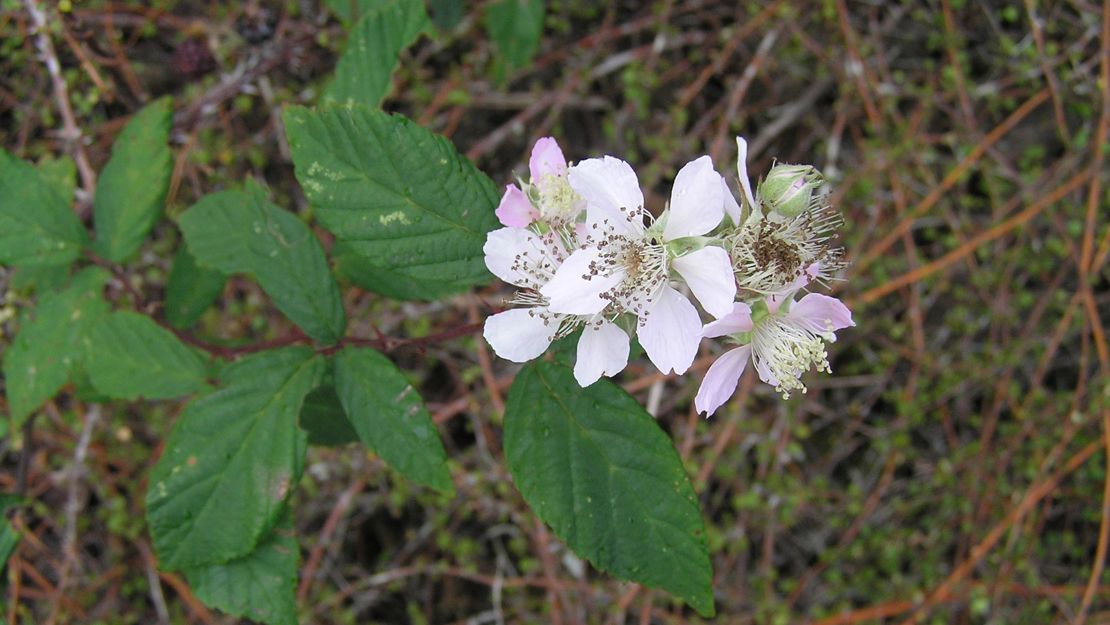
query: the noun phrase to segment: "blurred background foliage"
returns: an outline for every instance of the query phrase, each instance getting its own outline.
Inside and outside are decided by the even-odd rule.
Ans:
[[[747,374],[736,397],[710,420],[695,415],[691,400],[710,353],[683,379],[659,377],[640,361],[618,380],[656,411],[694,478],[710,531],[720,623],[1072,623],[1110,620],[1110,588],[1102,572],[1108,533],[1106,431],[1110,413],[1110,358],[1105,328],[1110,316],[1110,172],[1106,165],[1110,5],[1084,0],[769,1],[756,3],[706,0],[494,2],[429,1],[433,25],[403,56],[384,105],[446,135],[500,185],[523,173],[535,138],[555,135],[571,160],[614,154],[636,166],[653,210],[661,210],[678,167],[707,152],[735,186],[735,134],[748,137],[753,177],[778,161],[814,163],[830,178],[851,265],[832,289],[852,307],[857,325],[830,349],[834,375],[809,378],[809,393],[785,402]],[[391,354],[416,381],[442,431],[459,491],[451,500],[394,478],[360,447],[313,448],[294,510],[303,559],[299,606],[303,623],[694,623],[697,615],[660,593],[612,580],[567,552],[528,511],[509,480],[499,442],[503,394],[515,370],[473,337]],[[294,178],[279,114],[283,104],[312,104],[327,87],[350,23],[368,2],[155,0],[141,3],[65,0],[45,6],[86,157],[98,171],[123,124],[147,101],[173,95],[175,170],[166,212],[173,218],[201,196],[254,177],[269,184],[277,203],[312,217]],[[17,432],[0,431],[0,489],[30,501],[10,519],[20,537],[2,582],[4,615],[11,623],[232,623],[198,603],[179,575],[156,572],[139,496],[180,404],[109,405],[82,462],[75,462],[83,398],[78,387]],[[36,50],[24,1],[2,0],[0,4],[0,146],[66,177],[67,142],[49,76]],[[418,337],[481,319],[507,292],[496,285],[440,303],[400,303],[354,288],[346,290],[352,334]],[[213,341],[263,342],[292,329],[252,282],[235,278],[195,331]],[[162,222],[135,265],[109,288],[160,293],[180,237],[171,222]],[[0,350],[18,330],[17,314],[41,290],[66,278],[56,270],[0,270]],[[77,189],[76,208],[87,212],[88,197]]]

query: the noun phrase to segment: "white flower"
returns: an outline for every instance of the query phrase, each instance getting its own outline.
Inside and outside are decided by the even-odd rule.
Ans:
[[[742,289],[764,295],[787,292],[800,279],[824,282],[843,266],[840,249],[831,248],[829,242],[842,221],[841,215],[820,198],[808,199],[805,208],[791,217],[769,210],[763,210],[764,198],[752,196],[746,168],[746,142],[737,136],[738,156],[738,172],[742,189],[746,215],[736,217],[733,222],[740,226],[726,238],[738,285]],[[813,195],[810,188],[807,198]]]
[[[520,181],[519,185],[508,185],[495,214],[505,227],[525,228],[538,222],[548,227],[563,230],[576,223],[584,207],[584,202],[571,188],[567,181],[568,164],[557,142],[552,137],[545,137],[538,140],[532,149],[529,162],[530,181]]]
[[[694,305],[670,285],[670,269],[674,269],[709,313],[718,316],[729,313],[736,293],[731,263],[726,251],[698,239],[718,226],[725,213],[724,183],[707,155],[685,165],[676,177],[668,211],[648,228],[644,221],[649,218],[636,175],[625,161],[608,156],[600,159],[589,159],[569,168],[568,183],[586,202],[586,226],[582,248],[573,252],[539,292],[549,300],[548,310],[561,314],[615,316],[628,312],[639,318],[638,335],[650,359],[663,372],[684,373],[693,361],[700,338],[700,320]]]
[[[483,335],[498,356],[516,362],[525,362],[541,355],[555,339],[568,335],[579,327],[584,327],[578,346],[578,353],[574,372],[577,380],[584,388],[604,375],[611,376],[622,370],[627,363],[629,348],[629,336],[614,324],[599,315],[577,315],[552,312],[545,297],[538,291],[552,276],[567,255],[559,239],[552,230],[542,235],[523,228],[503,228],[489,233],[484,249],[486,265],[498,278],[522,288],[510,302],[524,307],[510,309],[487,318]]]
[[[794,390],[806,390],[799,377],[810,368],[830,372],[824,343],[836,341],[834,331],[855,325],[847,307],[836,298],[810,293],[794,303],[791,294],[786,299],[768,298],[764,304],[758,304],[756,313],[746,304],[737,302],[731,313],[705,326],[702,336],[709,338],[728,336],[739,346],[723,354],[708,370],[695,399],[695,407],[700,412],[711,414],[733,394],[749,359],[753,361],[761,380],[772,385],[786,398]]]

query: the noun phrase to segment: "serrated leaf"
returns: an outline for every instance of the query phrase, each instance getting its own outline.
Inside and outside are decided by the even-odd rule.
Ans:
[[[205,383],[205,362],[197,353],[184,345],[174,334],[159,326],[146,315],[128,311],[119,311],[105,316],[92,325],[84,340],[86,370],[94,387],[105,396],[118,399],[135,399],[141,396],[148,399],[164,399],[182,396],[199,390]]]
[[[227,273],[251,273],[281,311],[315,340],[325,343],[334,343],[343,335],[346,323],[345,313],[336,281],[329,268],[322,247],[312,231],[293,214],[270,203],[259,188],[248,187],[248,191],[226,191],[206,196],[180,216],[179,223],[191,253],[199,264]]]
[[[289,511],[286,510],[273,530],[260,541],[252,552],[228,562],[189,569],[185,573],[195,595],[207,605],[232,615],[271,625],[297,625],[295,591],[299,552]]]
[[[172,173],[173,161],[168,142],[172,119],[172,101],[167,97],[147,105],[129,121],[113,146],[112,156],[99,177],[94,199],[94,219],[96,234],[96,248],[101,255],[114,262],[122,262],[135,253],[155,223],[161,216]]]
[[[550,362],[533,362],[519,372],[508,395],[504,420],[504,452],[517,487],[532,509],[568,546],[599,569],[619,578],[662,589],[686,601],[705,617],[713,615],[712,573],[698,501],[680,459],[669,438],[631,396],[605,379],[584,389],[579,387],[570,368]]]
[[[414,297],[436,297],[443,294],[445,284],[455,293],[490,279],[481,252],[488,232],[498,225],[493,211],[499,200],[496,187],[446,140],[406,118],[360,107],[333,107],[315,112],[292,106],[283,115],[298,179],[322,224],[344,243],[344,249],[365,259],[365,268],[381,268]]]
[[[231,365],[222,371],[220,389],[189,404],[168,438],[164,454],[152,472],[146,499],[147,517],[155,547],[164,568],[173,570],[223,563],[248,555],[275,523],[286,499],[301,474],[307,438],[296,422],[305,396],[318,385],[326,362],[308,347],[290,347],[258,353]]]
[[[299,420],[300,427],[306,431],[310,445],[338,446],[358,441],[359,437],[347,417],[330,376],[326,376],[320,386],[306,397],[301,412]]]
[[[334,374],[337,393],[351,423],[361,440],[387,463],[406,477],[446,494],[454,494],[454,487],[446,462],[446,455],[433,422],[419,394],[390,360],[372,349],[347,347],[334,356]]]
[[[191,327],[216,300],[222,292],[228,276],[219,271],[199,266],[186,246],[182,246],[176,254],[170,274],[167,281],[164,312],[166,320],[171,326],[181,330]]]
[[[453,294],[459,291],[458,283],[454,281],[437,280],[430,278],[415,282],[401,272],[388,270],[374,265],[366,258],[351,250],[346,243],[340,241],[333,244],[332,251],[336,266],[336,273],[341,279],[352,282],[362,288],[392,298],[402,300],[416,300],[433,301]]]
[[[89,326],[108,311],[108,305],[102,296],[102,291],[109,278],[108,272],[99,268],[88,268],[76,274],[67,290],[45,294],[25,320],[25,323],[4,355],[3,367],[6,391],[14,428],[20,427],[28,415],[57,393],[66,382],[81,360],[83,337]]]
[[[67,264],[76,259],[88,241],[86,230],[60,192],[37,169],[0,148],[0,265],[50,265]]]
[[[485,25],[490,38],[494,41],[501,56],[511,68],[517,69],[527,65],[537,51],[542,34],[545,8],[543,0],[498,0],[486,6],[485,13]]]
[[[72,158],[66,155],[56,157],[49,155],[41,158],[36,167],[42,177],[51,187],[55,189],[67,204],[72,205],[75,196],[76,186],[76,165]]]
[[[325,93],[324,103],[357,104],[377,108],[390,91],[392,74],[397,64],[399,53],[413,43],[428,22],[423,0],[385,0],[370,7],[361,17],[350,33],[347,44],[338,62],[334,79]]]

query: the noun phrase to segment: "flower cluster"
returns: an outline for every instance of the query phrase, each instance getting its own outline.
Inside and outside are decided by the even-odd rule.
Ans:
[[[508,309],[486,319],[484,338],[500,357],[520,363],[539,357],[553,342],[580,329],[574,374],[582,387],[619,372],[627,365],[631,335],[635,335],[651,361],[661,372],[683,374],[691,367],[703,337],[717,339],[733,346],[710,367],[695,398],[695,408],[710,415],[732,395],[749,360],[761,378],[784,395],[805,388],[799,377],[810,368],[830,371],[824,344],[835,340],[835,331],[853,325],[849,310],[836,298],[810,293],[794,301],[798,292],[815,283],[823,284],[842,267],[839,250],[828,245],[841,220],[820,192],[823,177],[811,166],[775,165],[753,193],[746,171],[746,142],[737,137],[740,199],[736,198],[707,155],[688,162],[677,174],[667,208],[656,218],[646,210],[636,174],[628,163],[608,155],[569,165],[554,138],[539,139],[529,161],[529,179],[507,187],[495,215],[505,227],[489,233],[484,249],[486,265],[499,278],[518,287]],[[713,320],[706,325],[687,292]]]

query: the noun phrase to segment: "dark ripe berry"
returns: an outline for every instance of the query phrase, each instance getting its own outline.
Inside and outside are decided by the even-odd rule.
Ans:
[[[236,20],[236,31],[248,44],[255,45],[268,41],[274,35],[278,20],[277,12],[265,7],[249,6]]]
[[[206,43],[202,39],[190,38],[182,42],[174,51],[171,62],[174,73],[189,79],[194,79],[215,70],[217,66],[216,61]]]

